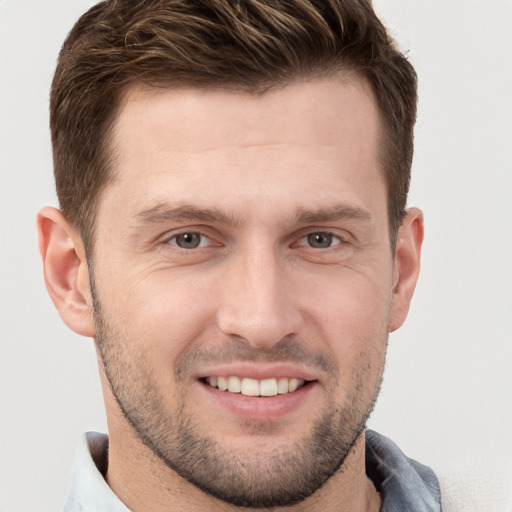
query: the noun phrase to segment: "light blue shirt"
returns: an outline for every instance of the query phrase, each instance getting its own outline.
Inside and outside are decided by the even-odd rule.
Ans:
[[[367,473],[382,496],[381,512],[441,512],[440,490],[438,480],[431,469],[405,456],[391,440],[371,430],[366,430],[366,463]],[[104,479],[108,461],[108,437],[104,434],[90,432],[82,435],[76,451],[68,495],[62,512],[129,512],[129,510],[114,493]]]

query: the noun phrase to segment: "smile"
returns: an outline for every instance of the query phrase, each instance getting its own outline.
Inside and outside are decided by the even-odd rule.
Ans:
[[[246,396],[256,397],[261,396],[267,397],[282,394],[292,393],[306,384],[306,380],[295,378],[272,378],[260,380],[249,378],[240,378],[235,376],[223,377],[208,377],[204,379],[207,384],[222,391],[227,391],[231,393],[239,393]]]

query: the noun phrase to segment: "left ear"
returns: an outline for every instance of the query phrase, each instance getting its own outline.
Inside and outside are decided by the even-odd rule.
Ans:
[[[407,212],[402,224],[398,231],[393,276],[393,297],[390,321],[390,332],[394,331],[400,327],[404,322],[407,316],[419,273],[420,265],[421,248],[424,235],[424,225],[422,212],[416,208],[410,208]]]

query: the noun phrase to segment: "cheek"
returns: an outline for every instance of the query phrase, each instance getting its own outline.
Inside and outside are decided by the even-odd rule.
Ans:
[[[391,274],[388,279],[365,272],[359,272],[352,269],[341,269],[340,271],[323,276],[315,276],[302,282],[302,291],[297,291],[298,296],[303,296],[303,310],[313,317],[318,326],[323,326],[330,338],[339,336],[350,338],[373,339],[375,334],[387,329],[392,298],[391,281]]]
[[[131,344],[145,352],[147,358],[155,368],[160,366],[166,368],[168,373],[169,367],[183,351],[190,348],[205,330],[209,329],[213,322],[215,302],[215,298],[207,281],[198,279],[193,275],[173,277],[164,272],[157,272],[148,275],[138,276],[113,282],[105,290],[105,297],[101,302],[109,305],[109,316],[127,335]]]
[[[384,360],[389,330],[389,317],[392,294],[390,290],[391,285],[383,284],[382,280],[371,279],[366,275],[360,273],[347,271],[338,279],[325,280],[321,286],[309,287],[308,300],[304,309],[307,313],[308,338],[317,339],[320,335],[321,343],[325,343],[339,367],[342,387],[348,390],[348,384],[358,377],[362,371],[372,375],[380,373]]]

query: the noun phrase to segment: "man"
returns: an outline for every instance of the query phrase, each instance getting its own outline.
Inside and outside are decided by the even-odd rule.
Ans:
[[[367,1],[252,1],[149,0],[137,2],[114,0],[97,4],[76,23],[61,51],[51,94],[51,123],[56,179],[61,211],[46,207],[39,214],[40,245],[48,291],[65,323],[78,333],[95,338],[110,435],[87,434],[79,448],[65,510],[143,511],[268,509],[307,511],[440,511],[439,487],[432,471],[407,457],[388,439],[364,429],[381,384],[388,334],[404,322],[417,279],[423,231],[421,211],[405,208],[410,174],[416,102],[416,75],[407,60],[398,52]]]

